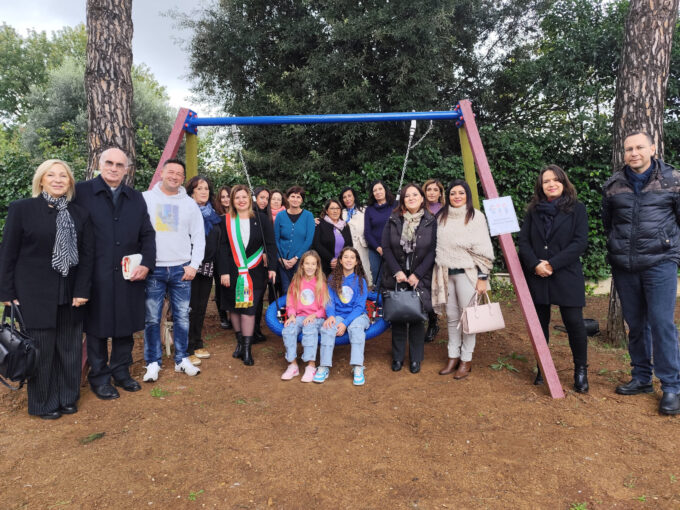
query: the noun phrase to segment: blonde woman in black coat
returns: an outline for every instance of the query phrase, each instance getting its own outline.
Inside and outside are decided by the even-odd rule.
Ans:
[[[16,201],[10,204],[5,225],[0,262],[0,299],[7,307],[12,302],[19,304],[29,335],[33,338],[39,351],[39,361],[36,374],[28,382],[28,413],[45,419],[57,419],[63,414],[76,413],[79,396],[82,350],[82,320],[81,307],[89,300],[93,259],[93,235],[88,211],[70,202],[74,195],[75,184],[72,172],[65,162],[58,160],[47,160],[38,167],[33,178],[33,198]]]
[[[524,271],[542,328],[547,342],[549,338],[550,305],[558,305],[568,336],[574,364],[574,390],[585,394],[589,389],[587,377],[587,337],[582,312],[585,302],[585,282],[580,257],[586,250],[588,239],[588,223],[585,206],[577,201],[576,190],[563,170],[555,165],[550,165],[541,170],[536,183],[534,194],[523,222],[519,237],[519,252]],[[534,384],[543,384],[542,374],[539,370]]]

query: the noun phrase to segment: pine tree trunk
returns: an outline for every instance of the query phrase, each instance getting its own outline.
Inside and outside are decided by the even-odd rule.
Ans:
[[[673,34],[678,14],[678,5],[680,0],[631,0],[625,27],[625,32],[621,63],[617,80],[617,91],[615,103],[612,165],[614,172],[623,166],[623,143],[627,134],[635,130],[641,130],[651,135],[655,141],[658,157],[663,157],[663,121]],[[613,345],[626,345],[627,341],[620,302],[612,284],[607,327],[607,342]]]
[[[133,91],[131,74],[132,66],[132,38],[133,34],[132,13],[132,0],[87,0],[87,59],[85,79],[88,113],[88,131],[89,163],[87,175],[90,179],[98,166],[98,156],[104,148],[115,146],[127,153],[132,164],[127,176],[127,183],[133,185],[136,156],[135,152],[134,133],[131,113],[133,97]]]

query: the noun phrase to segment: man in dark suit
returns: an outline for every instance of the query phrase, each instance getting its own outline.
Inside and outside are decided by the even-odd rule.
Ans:
[[[120,395],[111,382],[127,391],[138,391],[142,387],[130,376],[129,367],[132,362],[133,333],[144,329],[145,309],[145,277],[154,268],[156,255],[155,232],[150,222],[145,202],[141,193],[122,183],[130,166],[128,156],[119,148],[110,148],[103,151],[99,160],[99,176],[91,180],[77,184],[75,202],[88,210],[91,215],[95,239],[95,266],[92,279],[92,296],[86,308],[84,330],[87,334],[87,353],[91,368],[88,378],[93,391],[101,400],[117,399]],[[122,258],[134,254],[142,254],[141,264],[134,269],[129,280],[123,278],[121,263]],[[108,338],[112,339],[111,353],[109,358]]]

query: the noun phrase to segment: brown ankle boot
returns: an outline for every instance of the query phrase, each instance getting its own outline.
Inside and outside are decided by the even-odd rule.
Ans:
[[[471,361],[461,361],[459,365],[457,370],[454,375],[454,379],[462,379],[466,377],[470,374],[471,370]]]
[[[449,358],[446,367],[439,371],[440,376],[441,375],[447,375],[453,373],[458,367],[460,362],[460,358]]]

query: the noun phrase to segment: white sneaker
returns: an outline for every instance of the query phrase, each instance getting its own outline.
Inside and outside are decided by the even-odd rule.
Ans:
[[[154,382],[158,380],[159,372],[161,369],[160,365],[156,362],[152,362],[146,366],[146,372],[143,378],[143,382]]]
[[[180,363],[175,365],[175,372],[183,372],[190,376],[195,376],[201,372],[200,368],[197,367],[192,364],[188,357],[184,357]]]

